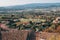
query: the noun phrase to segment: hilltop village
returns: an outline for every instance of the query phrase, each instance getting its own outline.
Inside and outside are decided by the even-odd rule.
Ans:
[[[5,12],[1,11],[0,12],[0,27],[1,31],[5,31],[16,30],[34,30],[36,32],[60,32],[59,29],[60,31],[60,10],[58,9],[59,10],[53,9],[49,10],[51,9],[33,9],[35,10],[28,9],[30,10],[25,10],[11,11],[5,11],[7,12],[3,11]]]

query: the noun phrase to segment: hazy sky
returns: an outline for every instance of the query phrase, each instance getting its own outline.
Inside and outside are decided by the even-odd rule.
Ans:
[[[0,0],[0,6],[6,6],[15,5],[19,5],[31,3],[60,3],[60,0]]]

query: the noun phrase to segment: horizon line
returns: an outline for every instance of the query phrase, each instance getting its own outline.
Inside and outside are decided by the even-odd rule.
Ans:
[[[1,7],[5,7],[14,6],[23,5],[34,4],[51,4],[49,3],[29,3],[27,4],[20,4],[12,5],[0,6]],[[57,3],[56,1],[55,3]]]

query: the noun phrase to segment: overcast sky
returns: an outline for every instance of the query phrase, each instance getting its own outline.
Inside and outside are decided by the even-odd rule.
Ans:
[[[32,3],[60,3],[60,0],[0,0],[0,6],[9,6],[16,5],[20,5]]]

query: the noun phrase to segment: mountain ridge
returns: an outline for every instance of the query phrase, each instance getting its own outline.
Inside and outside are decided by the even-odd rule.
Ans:
[[[0,11],[4,11],[13,10],[20,10],[31,9],[35,9],[46,8],[59,7],[60,7],[60,3],[33,3],[29,4],[21,5],[12,6],[0,7]]]

